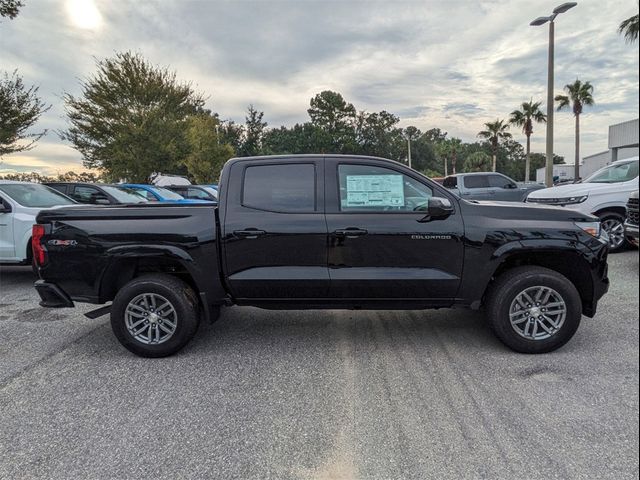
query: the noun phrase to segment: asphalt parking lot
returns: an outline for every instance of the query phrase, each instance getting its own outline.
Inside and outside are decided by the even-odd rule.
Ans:
[[[560,351],[540,356],[516,355],[501,345],[487,329],[480,313],[458,310],[418,312],[310,311],[280,312],[238,307],[226,309],[215,325],[202,325],[196,339],[177,356],[154,360],[135,357],[118,344],[105,317],[92,321],[81,315],[92,307],[57,310],[39,308],[29,267],[0,267],[0,478],[196,478],[251,479],[527,478],[638,478],[638,422],[639,408],[638,251],[629,251],[609,257],[611,289],[600,304],[596,319],[585,318],[575,338]]]

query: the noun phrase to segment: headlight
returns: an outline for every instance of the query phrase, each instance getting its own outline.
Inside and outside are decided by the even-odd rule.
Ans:
[[[571,197],[564,199],[559,199],[563,201],[560,203],[569,204],[575,204],[582,203],[586,201],[588,197],[588,195],[583,195],[585,196],[579,196]]]
[[[597,238],[600,237],[601,231],[601,225],[599,221],[597,222],[577,222],[574,224],[587,233]]]
[[[527,197],[526,201],[532,203],[536,203],[548,205],[566,205],[583,203],[588,199],[588,194],[583,196],[579,196],[559,198],[537,198]]]

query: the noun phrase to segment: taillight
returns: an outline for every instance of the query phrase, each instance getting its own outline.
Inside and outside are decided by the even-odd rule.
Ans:
[[[46,252],[43,247],[41,243],[42,239],[45,234],[45,229],[44,225],[35,224],[32,228],[32,247],[33,257],[35,261],[37,266],[43,266],[46,262]]]

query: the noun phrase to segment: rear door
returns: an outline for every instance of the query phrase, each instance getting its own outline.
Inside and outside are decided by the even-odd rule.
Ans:
[[[324,168],[322,158],[302,158],[261,161],[240,161],[231,165],[226,186],[227,192],[221,215],[222,227],[223,255],[228,285],[233,296],[240,301],[244,299],[286,300],[293,298],[326,298],[329,287],[329,278],[327,264],[327,229],[324,212],[324,193],[322,187]]]
[[[427,220],[425,208],[431,196],[447,197],[456,207],[455,199],[443,189],[402,166],[395,167],[386,162],[335,159],[327,159],[325,165],[327,182],[326,199],[326,215],[329,234],[329,272],[331,279],[331,297],[336,298],[368,299],[378,301],[386,299],[420,299],[439,303],[455,297],[460,283],[463,261],[463,222],[458,209],[447,218]]]

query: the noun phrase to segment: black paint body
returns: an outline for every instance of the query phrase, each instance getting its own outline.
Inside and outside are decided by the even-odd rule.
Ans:
[[[492,279],[503,270],[518,265],[541,265],[561,272],[576,285],[582,298],[584,314],[594,316],[598,300],[607,290],[607,240],[589,235],[574,223],[598,221],[594,217],[559,208],[510,203],[479,203],[462,200],[438,184],[396,162],[376,158],[326,155],[242,158],[228,161],[221,175],[218,206],[153,204],[122,206],[76,206],[41,212],[36,220],[47,230],[42,242],[47,252],[47,263],[38,269],[42,279],[37,285],[45,306],[63,306],[48,289],[51,284],[74,301],[102,304],[112,300],[120,287],[132,278],[146,272],[164,272],[180,276],[196,289],[205,308],[223,304],[253,305],[268,308],[346,308],[411,309],[459,306],[479,308]],[[454,210],[445,218],[427,218],[424,211],[341,212],[337,164],[376,166],[397,171],[431,189],[434,195],[450,200]],[[247,167],[284,164],[307,165],[315,170],[315,206],[295,213],[277,212],[243,204],[243,181]],[[50,240],[73,240],[67,245],[54,245]]]

